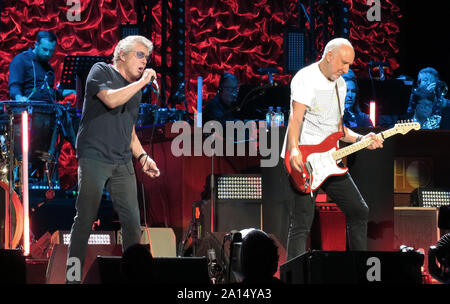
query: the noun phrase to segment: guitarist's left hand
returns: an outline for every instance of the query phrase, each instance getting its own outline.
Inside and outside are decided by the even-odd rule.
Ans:
[[[375,133],[372,132],[368,134],[364,136],[363,136],[362,140],[370,138],[371,140],[372,138],[372,142],[368,147],[367,145],[367,149],[372,150],[379,148],[383,148],[383,140],[378,138],[377,137]]]

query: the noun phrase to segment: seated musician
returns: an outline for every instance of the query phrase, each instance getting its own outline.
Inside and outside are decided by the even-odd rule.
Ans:
[[[346,83],[347,90],[345,100],[345,107],[343,119],[343,122],[346,127],[373,127],[372,121],[370,120],[369,115],[361,111],[357,101],[357,95],[358,89],[356,76],[353,70],[349,69],[347,73],[343,74],[342,76]]]
[[[235,110],[237,98],[239,90],[238,80],[237,80],[236,76],[230,73],[224,73],[221,77],[219,81],[218,91],[214,98],[207,103],[204,113],[205,121],[214,120],[219,121],[224,127],[227,121],[232,121],[236,120],[235,114]]]
[[[41,109],[38,104],[44,103],[53,104],[71,94],[76,94],[76,90],[70,90],[55,88],[55,73],[49,61],[53,54],[57,44],[57,38],[55,34],[49,31],[39,31],[36,38],[34,49],[29,49],[20,53],[14,57],[9,66],[9,94],[11,99],[20,102],[27,102],[34,103],[33,110],[33,115],[31,125],[32,131],[30,141],[30,150],[32,153],[32,163],[35,155],[40,160],[47,162],[49,161],[56,162],[55,155],[57,150],[56,145],[59,133],[62,132],[64,136],[74,148],[76,137],[69,112],[64,110],[59,105],[52,108],[47,107]],[[20,130],[15,130],[16,135],[19,135]],[[20,154],[15,156],[20,158]],[[56,123],[57,120],[62,123]]]
[[[408,117],[417,120],[421,125],[421,129],[439,129],[442,116],[442,108],[445,107],[446,101],[440,84],[442,83],[439,79],[438,73],[434,68],[428,67],[419,71],[417,78],[417,87],[412,90],[410,101],[407,112]]]
[[[55,90],[54,85],[55,77],[54,70],[50,64],[49,61],[53,54],[57,43],[57,39],[54,33],[47,31],[40,31],[37,35],[34,49],[29,49],[15,56],[11,62],[9,68],[9,89],[11,99],[18,101],[26,101],[30,100],[54,102],[57,100],[61,100],[68,95],[77,93],[73,90]]]

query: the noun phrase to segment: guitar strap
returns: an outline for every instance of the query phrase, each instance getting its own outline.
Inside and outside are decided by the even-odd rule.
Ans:
[[[342,131],[344,133],[344,137],[346,136],[345,134],[345,130],[343,126],[343,118],[342,114],[340,98],[337,84],[337,80],[335,86],[335,87],[338,103],[340,119],[340,124],[338,128],[338,130]]]

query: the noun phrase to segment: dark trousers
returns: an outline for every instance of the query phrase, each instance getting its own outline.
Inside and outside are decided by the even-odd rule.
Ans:
[[[369,213],[369,209],[352,179],[349,173],[339,176],[333,176],[327,179],[321,187],[326,193],[337,205],[345,215],[346,219],[348,246],[348,250],[367,250],[367,225]],[[313,222],[315,210],[315,199],[318,190],[314,191],[313,199],[310,194],[302,194],[295,190],[291,184],[290,188],[292,192],[293,199],[290,200],[289,213],[290,214],[287,247],[287,260],[292,259],[306,251],[306,244],[311,227]]]
[[[109,164],[90,159],[80,159],[78,169],[78,189],[79,193],[76,203],[76,215],[72,226],[71,233],[70,244],[68,250],[68,258],[75,257],[79,259],[82,266],[87,251],[88,241],[94,221],[96,220],[103,191],[105,184],[111,197],[114,209],[118,214],[123,234],[123,242],[122,249],[125,250],[130,246],[140,242],[141,233],[140,226],[140,218],[135,175],[132,160],[126,164]]]

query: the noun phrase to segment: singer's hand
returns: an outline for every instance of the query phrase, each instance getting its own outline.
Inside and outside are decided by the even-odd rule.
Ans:
[[[155,79],[157,78],[156,71],[152,69],[145,69],[142,75],[142,76],[139,81],[142,82],[142,83],[144,86],[148,84],[152,81],[152,78]]]
[[[153,160],[148,156],[145,157],[141,159],[141,164],[143,172],[147,175],[152,178],[155,178],[159,176],[160,174],[160,172],[157,166],[155,161]]]

